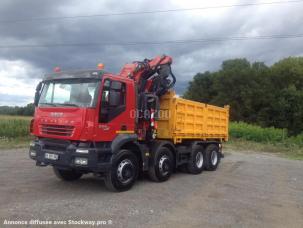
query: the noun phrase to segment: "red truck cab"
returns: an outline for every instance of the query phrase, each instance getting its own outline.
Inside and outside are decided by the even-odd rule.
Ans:
[[[115,148],[125,141],[136,138],[134,133],[136,119],[134,115],[136,102],[136,94],[134,82],[133,80],[108,73],[101,70],[88,70],[90,71],[62,72],[46,75],[45,79],[37,86],[35,101],[36,108],[31,133],[37,138],[31,143],[30,150],[30,157],[35,160],[37,165],[41,166],[52,165],[58,170],[67,170],[74,168],[86,172],[91,172],[98,173],[107,172],[111,166],[112,156]]]
[[[37,104],[33,126],[33,134],[38,137],[46,138],[50,137],[54,139],[78,141],[85,143],[96,141],[112,141],[115,137],[117,132],[122,130],[134,131],[135,124],[135,120],[128,115],[118,115],[124,112],[131,113],[135,108],[135,93],[133,80],[98,71],[83,71],[79,72],[66,72],[49,75],[41,82],[42,86],[39,92],[39,100]],[[114,117],[116,121],[111,121]]]

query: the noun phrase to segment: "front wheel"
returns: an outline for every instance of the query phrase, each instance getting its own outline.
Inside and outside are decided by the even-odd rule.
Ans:
[[[119,191],[117,192],[125,191],[129,190],[134,184],[138,176],[139,170],[138,166],[139,168],[138,160],[135,154],[128,150],[124,150],[119,151],[118,156],[114,158],[112,166],[111,171],[108,172],[105,177],[105,184],[108,189],[114,191]]]
[[[74,181],[80,179],[82,175],[82,173],[77,172],[74,170],[68,170],[60,169],[56,167],[53,167],[53,170],[56,176],[60,179],[66,181]]]
[[[156,151],[152,159],[152,163],[148,170],[149,176],[153,181],[158,182],[162,182],[168,180],[171,175],[173,171],[173,157],[172,153],[168,148],[164,147],[162,147]]]

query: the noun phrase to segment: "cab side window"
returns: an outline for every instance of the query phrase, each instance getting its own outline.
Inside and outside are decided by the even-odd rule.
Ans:
[[[123,82],[106,79],[104,82],[102,93],[102,97],[100,111],[99,122],[103,123],[107,123],[125,111],[126,107],[126,86]]]

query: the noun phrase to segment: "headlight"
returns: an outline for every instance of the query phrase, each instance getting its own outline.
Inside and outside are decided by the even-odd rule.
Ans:
[[[89,152],[89,150],[88,149],[84,149],[78,148],[77,150],[76,148],[76,153],[88,154]]]
[[[31,150],[30,152],[30,156],[35,157],[36,157],[36,151]]]
[[[88,164],[88,160],[89,159],[85,158],[76,157],[74,161],[75,164],[78,165],[87,165]]]
[[[31,141],[33,142],[30,142],[30,147],[34,147],[35,146],[35,142]]]

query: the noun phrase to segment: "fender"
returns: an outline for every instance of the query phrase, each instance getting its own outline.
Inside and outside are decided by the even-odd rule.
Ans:
[[[118,153],[118,152],[122,146],[126,143],[131,142],[136,142],[138,138],[136,134],[118,134],[114,140],[112,141],[111,148],[112,153],[114,154]]]
[[[139,152],[137,154],[139,157],[140,166],[143,171],[148,170],[149,158],[149,152],[148,148],[144,145],[140,145],[137,140],[137,135],[135,134],[119,134],[114,140],[112,143],[111,148],[113,155],[112,159],[119,156],[119,152],[122,147],[126,144],[131,142],[132,144],[136,146],[137,150],[135,151]]]

